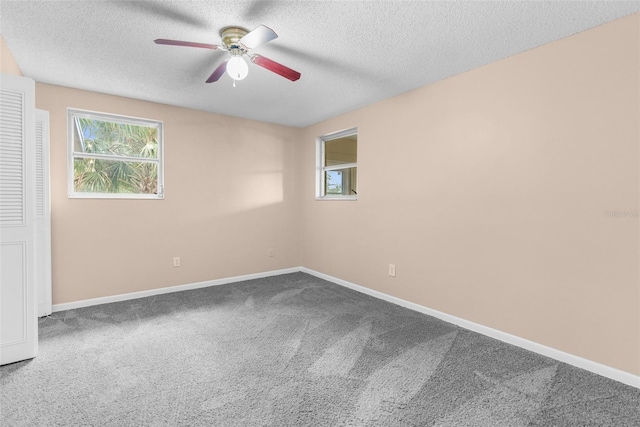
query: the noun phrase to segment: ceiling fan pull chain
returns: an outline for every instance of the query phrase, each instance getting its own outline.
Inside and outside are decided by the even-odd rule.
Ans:
[[[235,89],[236,85],[236,81],[237,80],[233,79],[233,86]]]

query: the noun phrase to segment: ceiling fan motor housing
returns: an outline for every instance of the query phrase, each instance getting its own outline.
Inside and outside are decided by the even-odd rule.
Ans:
[[[230,51],[234,53],[239,50],[242,53],[246,53],[247,49],[238,42],[248,33],[247,29],[240,27],[226,27],[220,30],[220,36],[221,36],[223,45]]]

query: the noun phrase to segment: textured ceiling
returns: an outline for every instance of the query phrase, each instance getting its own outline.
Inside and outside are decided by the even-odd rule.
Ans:
[[[84,89],[275,123],[302,127],[480,66],[639,11],[640,2],[583,1],[294,1],[14,1],[0,0],[0,31],[23,73],[39,82]],[[292,82],[250,63],[249,76],[233,88],[231,79],[225,75],[217,83],[205,84],[206,79],[227,54],[223,51],[155,45],[153,39],[163,38],[220,44],[219,29],[236,24],[251,30],[262,24],[270,26],[280,37],[252,51],[302,72],[300,81]]]

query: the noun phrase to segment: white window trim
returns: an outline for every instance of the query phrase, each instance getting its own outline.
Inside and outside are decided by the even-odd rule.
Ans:
[[[354,201],[358,199],[358,195],[325,195],[324,192],[325,185],[324,178],[324,171],[338,170],[356,167],[358,167],[358,162],[324,167],[323,162],[325,157],[324,148],[325,147],[324,142],[353,135],[358,133],[358,128],[354,127],[324,135],[316,138],[316,200],[329,200]]]
[[[68,198],[118,199],[146,199],[159,200],[164,199],[164,166],[163,143],[163,121],[93,111],[73,108],[67,108],[68,126],[68,154],[67,158],[68,172]],[[75,125],[74,123],[77,118],[87,118],[126,124],[140,125],[157,128],[158,130],[158,159],[108,155],[79,153],[74,152],[74,133]],[[126,193],[104,193],[82,192],[75,191],[74,184],[74,158],[90,158],[110,160],[135,161],[158,164],[158,194]]]

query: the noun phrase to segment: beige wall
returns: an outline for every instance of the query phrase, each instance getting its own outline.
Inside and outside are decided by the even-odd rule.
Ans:
[[[3,38],[0,33],[0,72],[3,73],[22,76],[22,73],[15,60],[12,53],[6,44]]]
[[[640,374],[639,185],[640,15],[635,15],[306,128],[300,147],[301,234],[302,264],[309,268],[635,374]],[[358,126],[359,193],[357,202],[314,201],[314,145],[316,136]],[[610,218],[604,211],[628,212],[636,218]],[[387,277],[388,263],[397,264],[397,278]]]
[[[130,99],[38,83],[36,87],[36,107],[50,112],[53,293],[54,304],[267,271],[300,265],[298,238],[294,145],[299,130],[285,127]],[[165,178],[165,200],[123,200],[69,199],[67,188],[67,107],[161,120],[164,124]],[[173,256],[180,256],[182,266],[174,269],[172,262]],[[275,250],[275,257],[267,257],[269,247]]]

